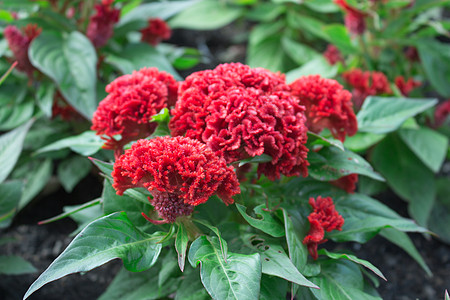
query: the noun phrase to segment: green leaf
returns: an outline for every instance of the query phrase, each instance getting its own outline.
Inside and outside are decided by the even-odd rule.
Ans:
[[[189,242],[189,238],[186,230],[183,224],[179,224],[175,242],[175,246],[178,256],[178,262],[180,269],[182,272],[184,271],[186,254],[188,242]]]
[[[267,22],[271,22],[275,21],[276,18],[284,12],[285,12],[286,8],[285,6],[274,4],[276,3],[265,3],[261,2],[257,4],[259,5],[253,5],[252,10],[246,13],[245,17],[253,21],[257,21],[266,23]]]
[[[11,275],[19,275],[38,272],[37,271],[37,270],[32,264],[25,260],[21,257],[17,256],[7,256],[1,255],[0,258],[0,274]]]
[[[394,191],[397,194],[406,201],[410,201],[409,209],[412,216],[422,225],[426,225],[432,208],[435,196],[435,184],[433,172],[427,167],[421,161],[402,141],[397,135],[391,134],[376,146],[372,154],[372,159],[374,166],[386,179],[388,184]]]
[[[26,134],[31,126],[34,120],[30,120],[30,121],[14,130],[4,134],[0,136],[0,183],[4,181],[8,176],[14,167],[17,161],[22,150],[23,144]]]
[[[348,150],[343,151],[335,147],[326,147],[317,152],[310,151],[308,154],[308,161],[310,162],[309,173],[313,178],[323,181],[335,180],[343,176],[356,173],[357,174],[361,174],[380,181],[384,181],[383,177],[376,173],[367,161],[366,161],[360,156]]]
[[[327,36],[327,40],[332,44],[336,46],[342,53],[347,54],[352,54],[357,52],[357,48],[353,44],[347,29],[344,25],[338,24],[333,24],[324,27],[323,30]]]
[[[227,263],[228,252],[228,248],[227,243],[222,237],[220,232],[218,228],[209,224],[207,221],[203,220],[193,219],[193,221],[203,225],[215,233],[218,239],[222,256],[225,262]]]
[[[190,268],[183,272],[184,277],[182,282],[176,293],[175,300],[210,300],[211,298],[203,287],[201,282],[199,279],[199,270],[195,270]]]
[[[7,131],[15,128],[25,123],[31,119],[33,115],[34,109],[34,102],[30,99],[28,99],[20,103],[16,103],[12,106],[8,107],[2,107],[7,113],[7,118],[2,120],[0,126],[0,131]]]
[[[272,161],[272,157],[266,154],[263,154],[256,156],[241,160],[235,163],[239,163],[238,167],[239,166],[240,167],[248,163],[263,163],[270,162]]]
[[[432,130],[424,127],[417,129],[399,129],[399,135],[403,141],[418,158],[428,167],[434,172],[436,173],[440,170],[441,166],[444,161],[448,147],[448,141],[447,137]]]
[[[306,45],[297,42],[288,38],[288,37],[284,36],[281,40],[284,51],[288,54],[290,58],[300,65],[302,65],[310,61],[322,56],[322,55],[312,48]]]
[[[273,35],[257,43],[250,43],[247,53],[247,64],[252,67],[261,67],[270,70],[274,72],[280,71],[284,71],[284,64],[285,58],[283,54],[283,48],[281,42],[281,36],[277,35]]]
[[[97,79],[96,72],[97,57],[96,52],[92,44],[87,37],[80,33],[75,31],[64,35],[55,31],[44,31],[32,42],[28,51],[31,63],[37,68],[56,82],[65,99],[79,112],[86,118],[90,120],[97,107],[96,92],[96,83]]]
[[[88,159],[84,157],[78,156],[73,156],[70,158],[66,159],[59,164],[57,171],[58,177],[60,181],[66,192],[70,193],[73,189],[89,172],[92,166]]]
[[[270,276],[263,274],[261,281],[260,296],[259,300],[264,300],[285,299],[286,297],[286,292],[288,287],[288,283],[287,281],[275,276]]]
[[[355,256],[351,254],[341,253],[334,253],[330,252],[325,249],[319,249],[319,254],[328,256],[329,258],[336,259],[346,259],[363,266],[370,270],[378,276],[384,280],[387,281],[387,280],[380,270],[372,264],[366,260],[360,259]]]
[[[450,195],[450,180],[449,176],[437,179],[436,184],[436,198],[429,221],[429,227],[431,231],[437,234],[439,238],[448,244],[450,244],[450,226],[446,226],[450,223],[450,197],[447,195]]]
[[[21,198],[23,183],[17,180],[18,181],[8,181],[0,184],[0,228],[5,228],[9,226],[16,211],[19,202]]]
[[[55,85],[49,82],[43,82],[39,87],[36,93],[36,100],[37,104],[47,118],[51,118],[52,114],[52,108],[54,99]]]
[[[262,217],[259,219],[254,218],[246,214],[246,207],[240,204],[236,203],[236,206],[239,212],[242,216],[251,226],[260,230],[274,237],[281,237],[285,235],[284,227],[274,218],[270,212],[265,210],[265,204],[258,205],[253,209],[256,215]]]
[[[445,300],[450,300],[450,297],[447,288],[445,291]]]
[[[170,26],[175,29],[180,28],[196,30],[211,30],[218,29],[232,22],[242,15],[244,11],[241,7],[226,6],[224,2],[212,0],[203,0],[189,7],[178,14],[169,21]]]
[[[358,125],[358,131],[363,132],[368,132],[380,134],[391,132],[399,128],[407,119],[416,115],[435,105],[438,101],[434,99],[416,99],[406,98],[384,97],[373,97],[369,96],[364,102],[363,106],[357,115]]]
[[[296,10],[288,10],[287,19],[289,26],[300,30],[304,33],[307,33],[315,37],[320,38],[324,40],[328,40],[328,35],[324,31],[324,23],[317,19],[306,15],[297,13]]]
[[[308,131],[308,141],[307,139],[308,144],[313,145],[311,146],[317,145],[321,145],[329,147],[329,146],[333,146],[343,151],[345,151],[344,146],[341,141],[336,139],[330,138],[325,138],[319,135],[312,132]]]
[[[165,123],[169,122],[170,118],[169,111],[167,108],[163,108],[160,112],[155,115],[154,114],[151,118],[152,123],[153,122],[161,123]]]
[[[346,139],[344,143],[344,146],[348,149],[352,151],[359,152],[366,150],[380,141],[387,135],[383,134],[378,134],[367,132],[357,132],[354,136],[348,137],[346,137]]]
[[[330,0],[308,0],[304,2],[304,6],[305,5],[312,10],[322,13],[334,13],[339,11],[339,7]]]
[[[114,166],[114,164],[113,163],[109,163],[93,158],[90,157],[91,162],[98,167],[103,174],[108,178],[112,178],[111,172],[112,174]]]
[[[159,235],[153,236],[145,233],[139,230],[130,222],[125,213],[121,212],[112,214],[97,220],[91,223],[79,234],[74,239],[63,252],[39,277],[30,287],[26,293],[24,299],[29,297],[33,293],[44,285],[50,282],[70,274],[80,272],[86,272],[117,258],[122,259],[126,269],[133,272],[139,272],[149,269],[156,261],[163,245],[156,243],[160,239]]]
[[[424,67],[425,73],[434,89],[440,94],[445,97],[450,97],[450,86],[448,83],[450,80],[450,48],[447,44],[441,43],[433,39],[424,39],[417,42],[417,47],[419,54],[421,63]]]
[[[67,217],[84,210],[85,209],[102,204],[101,199],[95,199],[81,205],[74,208],[75,209],[70,209],[63,213],[51,218],[38,222],[38,225],[42,225],[54,222],[62,219]]]
[[[318,57],[306,63],[300,67],[292,70],[286,73],[286,80],[289,84],[302,76],[310,75],[314,75],[316,74],[321,76],[325,78],[330,78],[334,77],[337,73],[338,69],[338,65],[331,66],[323,57]]]
[[[201,266],[201,280],[204,286],[213,299],[259,299],[261,273],[261,260],[259,254],[245,255],[228,252],[227,263],[220,253],[220,245],[218,239],[214,237],[201,236],[194,241],[191,246],[188,257],[190,264],[195,268],[200,262]]]
[[[95,134],[95,131],[86,131],[81,134],[74,136],[68,137],[50,144],[36,151],[36,155],[37,154],[43,153],[51,151],[57,151],[62,149],[69,148],[73,151],[84,156],[92,155],[98,151],[102,147],[104,142],[99,136]]]
[[[249,242],[248,247],[259,252],[261,256],[262,267],[262,271],[264,274],[276,276],[297,284],[303,286],[314,288],[320,288],[308,280],[300,273],[286,254],[283,248],[277,243],[273,241],[267,241],[258,236],[251,236],[248,242]]]
[[[380,233],[380,235],[399,247],[406,251],[422,268],[429,276],[433,276],[431,271],[422,257],[407,234],[401,231],[397,230],[393,228],[384,228]]]
[[[29,172],[25,176],[25,183],[21,199],[19,203],[19,210],[26,206],[45,186],[50,178],[52,173],[52,163],[51,159],[47,159],[43,161],[33,161],[30,166]]]

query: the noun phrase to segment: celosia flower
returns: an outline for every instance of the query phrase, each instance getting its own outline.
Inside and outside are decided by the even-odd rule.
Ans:
[[[114,24],[118,22],[120,14],[120,10],[116,9],[112,6],[114,0],[102,0],[101,4],[95,5],[96,13],[95,15],[91,16],[90,21],[88,25],[86,34],[93,44],[95,48],[99,48],[105,45],[110,38],[113,34],[113,30]]]
[[[450,114],[450,100],[446,100],[438,105],[436,108],[434,116],[435,122],[435,126],[436,128],[442,126]]]
[[[357,121],[353,109],[353,105],[351,100],[352,96],[350,92],[344,89],[336,80],[323,78],[318,75],[302,76],[290,84],[294,96],[298,98],[300,104],[305,106],[306,110],[306,124],[309,130],[316,133],[320,133],[324,128],[328,128],[335,138],[344,142],[346,135],[351,136],[357,132]]]
[[[203,141],[216,153],[223,156],[230,163],[243,159],[260,155],[264,153],[272,156],[272,162],[260,163],[258,167],[258,175],[264,174],[271,180],[279,178],[281,173],[287,176],[301,175],[306,176],[308,163],[306,159],[308,149],[304,145],[307,139],[305,122],[304,107],[297,104],[292,95],[283,75],[273,73],[261,68],[253,68],[237,63],[219,65],[216,69],[193,73],[180,85],[179,98],[172,112],[173,117],[169,124],[173,136],[182,135]]]
[[[352,7],[344,0],[334,0],[335,3],[342,8],[345,12],[345,18],[344,16],[345,25],[350,33],[354,35],[362,35],[366,28],[366,23],[365,19],[367,16],[367,14],[356,9]]]
[[[323,55],[328,62],[329,64],[334,65],[338,62],[344,62],[344,60],[341,53],[337,47],[331,44],[329,44]]]
[[[360,69],[353,69],[343,73],[343,78],[349,85],[353,87],[353,101],[357,109],[359,109],[367,96],[375,95],[390,94],[392,93],[387,77],[383,73],[375,71],[363,71]]]
[[[154,46],[158,45],[162,40],[166,40],[170,38],[171,34],[171,30],[166,22],[158,18],[149,19],[147,27],[141,30],[142,36],[141,41],[148,43]]]
[[[156,114],[162,109],[171,105],[176,101],[178,84],[173,77],[173,76],[165,72],[160,72],[155,68],[144,68],[139,71],[135,71],[130,75],[124,75],[111,82],[106,88],[108,95],[105,99],[101,101],[93,117],[91,129],[97,131],[97,134],[107,136],[103,138],[107,141],[104,148],[116,150],[116,156],[121,155],[123,146],[131,141],[151,135],[158,124],[151,122],[151,117]],[[117,141],[114,137],[116,135],[121,135],[121,140]]]
[[[358,181],[358,175],[356,174],[349,174],[351,175],[344,176],[336,180],[332,181],[330,181],[331,184],[340,188],[344,190],[348,193],[354,193],[354,192],[356,188],[356,184]]]
[[[406,48],[405,52],[405,56],[408,60],[412,62],[416,62],[420,61],[419,53],[418,52],[416,47],[410,46]]]
[[[316,200],[313,198],[309,198],[309,204],[313,207],[313,212],[308,217],[310,224],[310,229],[306,237],[304,238],[303,243],[307,245],[307,249],[315,261],[318,257],[317,248],[318,245],[327,241],[324,237],[325,231],[329,232],[333,230],[341,230],[344,223],[344,218],[336,211],[331,197],[324,197],[318,196]]]
[[[28,49],[33,39],[40,35],[42,29],[35,24],[29,24],[20,31],[17,27],[11,25],[6,27],[4,30],[4,35],[13,54],[18,63],[17,65],[17,69],[26,73],[31,78],[34,68],[29,59],[28,54]]]
[[[217,156],[205,145],[199,141],[184,137],[159,137],[151,140],[139,140],[115,162],[112,175],[114,179],[113,186],[116,190],[118,195],[122,195],[127,188],[140,187],[146,188],[152,194],[153,198],[149,200],[164,222],[174,222],[178,216],[189,215],[193,212],[193,207],[207,201],[209,197],[215,194],[224,201],[226,205],[233,203],[232,195],[240,193],[239,184],[232,167],[228,167],[224,159]]]
[[[397,76],[395,79],[395,84],[398,88],[403,96],[408,97],[409,93],[417,87],[418,87],[422,84],[421,83],[420,81],[417,81],[412,78],[409,78],[406,82],[405,79],[403,76]]]

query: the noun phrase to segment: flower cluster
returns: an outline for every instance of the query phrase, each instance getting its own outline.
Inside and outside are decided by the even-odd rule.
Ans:
[[[148,26],[141,30],[142,36],[141,41],[148,43],[154,46],[158,45],[162,40],[166,40],[170,38],[171,34],[171,30],[166,22],[158,18],[154,18],[148,20]]]
[[[349,174],[351,175],[344,176],[336,180],[330,181],[331,184],[339,188],[344,190],[348,193],[354,193],[354,192],[356,188],[356,184],[358,181],[358,175],[356,174]]]
[[[328,197],[323,198],[319,196],[315,199],[310,197],[309,202],[314,211],[307,217],[310,223],[310,229],[306,237],[304,238],[303,243],[307,245],[307,249],[315,261],[318,257],[317,249],[318,245],[327,241],[324,237],[325,231],[329,232],[333,230],[341,230],[344,223],[343,217],[336,212],[332,198]]]
[[[205,145],[199,141],[184,137],[159,137],[151,140],[139,140],[116,161],[114,165],[113,175],[114,181],[113,186],[120,196],[129,188],[138,187],[143,187],[149,190],[153,197],[150,201],[161,218],[168,222],[173,222],[179,216],[192,214],[193,206],[198,205],[207,201],[209,197],[215,194],[224,201],[226,205],[233,203],[232,195],[240,193],[239,183],[232,167],[228,167],[224,159],[217,156]]]
[[[395,84],[398,88],[403,96],[408,97],[411,91],[420,86],[421,86],[421,82],[419,81],[417,81],[411,78],[405,81],[405,78],[402,76],[397,76],[395,79]]]
[[[344,59],[341,53],[337,47],[331,44],[329,44],[323,54],[324,58],[328,61],[329,64],[334,65],[338,62],[344,62]]]
[[[316,133],[320,133],[324,128],[328,128],[335,137],[344,142],[346,135],[351,136],[357,132],[357,121],[353,109],[353,105],[351,100],[352,96],[350,92],[344,89],[336,80],[323,78],[318,75],[302,76],[290,84],[294,96],[298,98],[300,104],[305,106],[306,110],[306,123],[309,130]]]
[[[4,35],[13,54],[18,63],[17,65],[17,69],[26,73],[30,78],[34,69],[34,68],[29,59],[28,54],[28,50],[29,46],[33,39],[40,35],[42,29],[35,24],[29,24],[20,31],[17,27],[12,25],[8,26],[4,30]]]
[[[93,44],[95,48],[99,48],[105,45],[110,38],[113,34],[113,30],[114,24],[119,21],[120,10],[116,9],[112,6],[114,0],[102,0],[101,4],[95,5],[96,13],[95,15],[91,16],[90,21],[88,25],[86,34]]]
[[[345,18],[344,16],[345,25],[350,33],[354,35],[362,35],[366,29],[366,23],[365,19],[367,16],[367,14],[358,10],[351,6],[344,0],[334,0],[334,3],[341,7],[345,12]]]
[[[359,109],[367,96],[375,95],[390,94],[392,93],[387,77],[383,73],[375,71],[363,71],[360,69],[353,69],[343,73],[343,78],[349,85],[353,87],[353,100],[355,107]]]
[[[106,88],[108,95],[105,99],[101,101],[93,117],[91,129],[97,131],[97,135],[105,135],[104,139],[107,141],[104,148],[116,150],[116,156],[121,155],[123,146],[131,141],[149,136],[153,132],[156,127],[156,123],[151,123],[151,117],[159,112],[163,108],[173,105],[177,97],[178,82],[169,74],[165,72],[159,71],[155,68],[144,68],[129,75],[124,75],[111,82]],[[121,135],[121,140],[117,141],[114,137],[116,135]]]
[[[283,75],[273,73],[261,68],[254,68],[238,63],[219,65],[216,69],[197,72],[192,74],[180,85],[179,98],[172,112],[173,117],[169,124],[173,136],[183,135],[203,141],[216,153],[223,156],[228,164],[243,159],[260,155],[264,153],[272,157],[272,161],[267,163],[260,163],[258,167],[258,175],[264,174],[271,180],[279,178],[281,173],[287,176],[301,175],[306,176],[308,163],[306,159],[308,149],[304,145],[307,139],[305,122],[304,107],[300,106],[292,95]]]

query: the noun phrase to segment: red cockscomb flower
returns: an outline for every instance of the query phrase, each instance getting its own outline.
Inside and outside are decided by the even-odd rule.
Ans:
[[[345,18],[344,16],[345,25],[350,33],[354,35],[359,35],[363,34],[366,28],[366,23],[365,19],[367,16],[367,14],[356,9],[352,7],[344,0],[334,0],[335,3],[342,8],[345,12]]]
[[[308,163],[306,159],[308,149],[304,145],[307,139],[305,122],[304,107],[297,104],[295,99],[291,96],[289,87],[285,82],[284,76],[261,68],[254,68],[238,63],[220,65],[215,69],[193,73],[180,85],[179,98],[172,112],[173,117],[169,124],[173,136],[183,135],[203,141],[216,153],[224,156],[228,163],[266,153],[272,157],[272,161],[267,163],[260,163],[258,167],[258,175],[264,174],[271,180],[279,178],[281,173],[287,176],[301,175],[306,176]]]
[[[105,135],[104,139],[107,141],[104,148],[116,150],[116,157],[122,153],[122,149],[124,145],[131,141],[149,136],[153,132],[156,127],[156,123],[150,122],[152,116],[156,114],[162,109],[171,105],[176,101],[178,84],[173,77],[173,76],[165,72],[161,72],[154,68],[144,68],[139,71],[135,71],[130,75],[124,75],[111,82],[105,89],[109,94],[105,99],[101,101],[93,117],[91,129],[97,131],[97,135]],[[116,135],[121,135],[121,140],[117,141],[114,137]]]
[[[114,0],[102,0],[101,4],[95,5],[96,13],[95,15],[91,16],[90,21],[88,25],[86,34],[93,44],[95,48],[99,48],[105,45],[110,38],[113,34],[113,30],[114,24],[118,22],[120,14],[120,10],[116,9],[112,6]]]
[[[435,122],[435,128],[439,127],[443,125],[447,118],[450,114],[450,100],[446,100],[438,105],[436,108],[434,116]]]
[[[158,45],[162,40],[166,40],[170,38],[171,34],[171,30],[168,24],[164,20],[157,18],[149,19],[147,27],[141,30],[142,36],[141,41],[148,43],[154,46]]]
[[[337,47],[331,44],[329,44],[323,55],[328,62],[329,64],[334,65],[338,62],[344,62],[344,60],[341,53]]]
[[[317,248],[318,245],[327,241],[324,237],[325,231],[329,232],[333,230],[341,230],[344,223],[344,218],[336,211],[331,197],[324,197],[318,196],[316,200],[312,198],[309,199],[309,204],[313,207],[313,212],[308,217],[310,224],[310,229],[306,237],[304,238],[303,243],[307,245],[307,249],[315,261],[318,257]]]
[[[422,85],[420,81],[417,81],[412,78],[409,78],[406,82],[405,79],[403,76],[397,76],[395,79],[395,84],[398,88],[403,96],[408,97],[409,93],[416,88]]]
[[[344,190],[348,193],[353,194],[356,188],[356,184],[358,181],[358,175],[356,174],[349,174],[351,175],[344,176],[336,180],[332,181],[330,181],[331,184],[339,188]]]
[[[357,120],[353,110],[353,105],[351,100],[352,96],[350,92],[344,89],[336,80],[323,78],[318,75],[302,76],[290,84],[294,96],[298,98],[300,104],[305,106],[306,110],[306,123],[309,130],[316,133],[320,133],[324,128],[328,128],[334,137],[344,142],[346,135],[351,136],[357,133]]]
[[[383,73],[375,71],[363,71],[360,69],[353,69],[343,73],[343,78],[349,85],[353,87],[353,101],[357,109],[359,109],[363,103],[366,97],[373,95],[392,94],[388,79]]]
[[[174,222],[178,216],[191,214],[194,206],[198,205],[207,201],[209,197],[215,194],[224,201],[226,205],[233,203],[232,195],[240,193],[239,184],[232,167],[228,167],[224,159],[217,156],[205,145],[199,141],[184,137],[159,137],[151,140],[139,140],[115,162],[112,175],[114,179],[113,186],[120,196],[129,188],[138,187],[143,187],[149,190],[153,197],[150,201],[164,222]]]
[[[16,27],[11,25],[6,27],[4,31],[4,35],[13,54],[18,63],[17,65],[17,69],[26,73],[31,78],[34,68],[29,59],[28,53],[28,49],[33,39],[40,35],[42,29],[35,24],[29,24],[20,30]]]

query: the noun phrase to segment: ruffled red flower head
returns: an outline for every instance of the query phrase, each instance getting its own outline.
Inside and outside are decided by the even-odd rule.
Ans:
[[[42,29],[35,24],[29,24],[20,31],[17,27],[11,25],[6,27],[4,30],[4,35],[13,54],[18,63],[16,68],[19,70],[27,73],[30,78],[34,69],[34,68],[29,59],[28,54],[28,50],[29,46],[33,39],[40,35]]]
[[[157,18],[149,19],[147,27],[141,30],[142,35],[141,40],[154,46],[158,45],[162,40],[166,40],[170,38],[171,34],[171,30],[168,24],[164,20]]]
[[[344,223],[344,219],[335,209],[335,207],[331,197],[324,197],[318,196],[316,200],[313,198],[309,198],[309,204],[313,207],[313,212],[308,217],[310,224],[310,229],[307,235],[303,240],[303,244],[306,244],[309,252],[313,259],[318,259],[317,247],[318,245],[327,241],[324,237],[325,231],[329,232],[333,230],[341,230]]]
[[[173,77],[173,76],[165,72],[161,72],[154,68],[144,68],[129,75],[124,75],[111,82],[106,88],[108,95],[105,99],[101,101],[93,117],[91,129],[97,131],[97,135],[104,135],[107,142],[103,148],[117,150],[120,155],[123,147],[128,142],[149,136],[155,129],[156,123],[150,122],[152,116],[156,114],[162,109],[171,105],[176,101],[178,84]],[[121,135],[121,140],[117,141],[114,137],[116,135]]]
[[[344,190],[348,193],[354,193],[354,192],[356,188],[356,184],[358,181],[358,175],[356,174],[349,174],[351,175],[344,176],[336,180],[332,181],[330,181],[331,184],[339,188]]]
[[[98,48],[104,46],[113,34],[113,30],[114,24],[118,22],[120,14],[120,10],[116,9],[112,6],[114,0],[102,0],[101,4],[95,5],[96,13],[95,15],[91,16],[90,21],[88,25],[86,34],[93,44],[95,48]]]
[[[351,136],[357,132],[357,120],[353,110],[353,105],[351,100],[352,96],[350,92],[344,89],[336,80],[323,78],[318,75],[311,75],[302,77],[289,84],[292,89],[292,94],[299,100],[299,104],[304,105],[306,109],[307,128],[313,132],[319,133],[325,128],[329,129],[335,138],[344,142],[346,135]]]
[[[228,167],[224,159],[217,156],[205,145],[198,141],[184,137],[160,137],[150,140],[139,140],[115,162],[112,175],[114,179],[113,186],[119,195],[129,188],[138,187],[143,187],[149,190],[153,197],[150,201],[161,217],[168,222],[174,222],[177,216],[192,214],[193,206],[198,205],[207,201],[209,197],[215,194],[224,201],[226,205],[233,203],[232,195],[240,193],[239,183],[232,167]]]
[[[341,53],[337,47],[331,44],[329,44],[323,55],[328,62],[329,64],[334,65],[338,62],[344,62],[344,60]]]
[[[285,82],[284,76],[261,68],[254,68],[238,63],[220,65],[215,69],[193,73],[180,85],[179,98],[172,112],[173,117],[168,125],[173,135],[183,135],[203,141],[215,152],[223,156],[228,163],[266,153],[272,157],[272,162],[258,164],[258,174],[265,174],[268,178],[273,180],[279,178],[281,173],[287,176],[301,175],[306,176],[308,163],[306,159],[308,149],[304,145],[307,140],[304,110],[291,95],[289,86]]]
[[[392,94],[388,79],[383,73],[375,71],[363,71],[360,69],[353,69],[343,73],[343,78],[349,85],[353,87],[353,100],[356,108],[359,109],[367,96],[376,95],[388,94]]]
[[[367,14],[356,9],[352,7],[344,0],[334,0],[335,3],[342,8],[345,12],[345,18],[344,16],[345,25],[350,33],[354,35],[359,35],[363,34],[366,28],[366,24],[365,19],[367,16]]]
[[[397,76],[395,79],[395,84],[398,88],[403,96],[408,97],[411,91],[420,86],[421,86],[421,82],[419,81],[417,81],[412,78],[409,78],[406,82],[405,79],[403,76]]]

